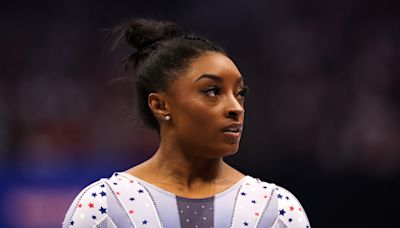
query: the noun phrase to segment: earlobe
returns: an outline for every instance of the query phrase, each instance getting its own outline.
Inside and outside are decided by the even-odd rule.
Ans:
[[[155,116],[159,119],[165,119],[166,116],[169,116],[169,113],[167,108],[166,105],[165,99],[163,94],[159,93],[150,93],[148,97],[148,103],[149,107],[152,111]]]

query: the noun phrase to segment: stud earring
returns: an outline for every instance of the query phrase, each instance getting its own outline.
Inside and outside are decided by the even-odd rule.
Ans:
[[[170,115],[167,115],[163,118],[167,121],[169,121],[171,119]]]

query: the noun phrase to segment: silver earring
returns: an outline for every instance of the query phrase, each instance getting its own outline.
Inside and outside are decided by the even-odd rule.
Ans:
[[[171,119],[170,115],[167,115],[163,118],[167,121],[169,121]]]

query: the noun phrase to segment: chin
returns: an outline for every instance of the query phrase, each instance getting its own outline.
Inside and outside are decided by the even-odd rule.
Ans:
[[[236,151],[234,151],[227,153],[224,157],[235,155],[238,151],[237,149]]]
[[[207,157],[210,159],[214,159],[221,158],[233,155],[237,153],[239,149],[239,143],[229,143],[223,142],[225,143],[220,143],[212,145],[207,145],[209,146],[200,150],[203,151],[207,151],[206,157]],[[205,155],[204,153],[203,156]]]
[[[236,145],[230,144],[230,146],[229,144],[227,148],[226,145],[224,149],[220,151],[221,157],[224,157],[233,155],[237,153],[239,149],[239,146],[235,144]]]

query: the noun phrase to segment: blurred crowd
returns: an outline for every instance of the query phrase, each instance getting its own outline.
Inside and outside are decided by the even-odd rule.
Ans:
[[[258,2],[253,4],[243,3],[232,4],[225,15],[216,13],[229,3],[225,1],[214,4],[208,17],[201,16],[207,8],[199,3],[174,2],[165,7],[171,11],[162,11],[161,16],[176,21],[186,27],[220,41],[228,50],[241,69],[252,90],[246,104],[248,110],[245,136],[242,148],[251,155],[266,154],[271,158],[289,155],[314,160],[322,170],[338,172],[350,169],[374,175],[390,175],[397,172],[400,160],[399,85],[399,66],[397,62],[399,50],[399,17],[390,1],[383,1],[377,4],[358,1],[310,1],[306,3],[288,0],[271,3]],[[108,52],[109,37],[103,30],[130,16],[152,16],[134,9],[148,9],[150,3],[132,3],[131,8],[103,5],[92,8],[93,4],[64,1],[44,6],[33,4],[29,7],[5,6],[0,17],[4,32],[0,38],[1,51],[0,58],[0,149],[1,165],[23,166],[27,163],[36,167],[53,167],[55,163],[77,164],[87,161],[107,162],[111,159],[140,161],[149,156],[157,143],[156,134],[131,122],[134,118],[132,90],[127,80],[114,80],[124,76],[119,64],[126,51]]]

